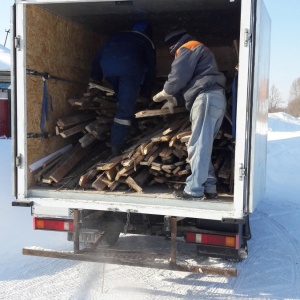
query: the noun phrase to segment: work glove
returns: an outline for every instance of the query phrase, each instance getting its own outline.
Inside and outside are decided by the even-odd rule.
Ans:
[[[158,93],[154,96],[153,97],[153,101],[156,102],[162,102],[164,100],[172,100],[173,98],[173,96],[168,94],[163,90],[162,91]]]
[[[174,107],[176,107],[178,103],[177,102],[177,101],[175,97],[172,97],[172,99],[168,99],[166,103],[163,105],[161,109],[163,109],[168,108],[171,114],[172,112],[172,115],[174,111]]]

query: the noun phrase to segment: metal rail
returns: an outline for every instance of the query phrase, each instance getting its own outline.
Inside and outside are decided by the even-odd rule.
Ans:
[[[194,265],[171,263],[170,258],[166,255],[162,255],[158,253],[145,253],[130,251],[121,251],[109,249],[92,249],[94,248],[80,250],[78,253],[62,251],[42,250],[23,248],[22,254],[42,257],[55,258],[102,263],[133,266],[138,267],[143,267],[160,269],[180,271],[203,274],[214,275],[229,277],[237,277],[237,270],[233,268],[225,268],[201,265]]]

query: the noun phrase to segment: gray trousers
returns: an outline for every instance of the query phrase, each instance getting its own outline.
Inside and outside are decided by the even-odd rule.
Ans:
[[[221,90],[215,90],[200,94],[196,99],[192,107],[190,114],[190,118],[192,126],[192,134],[189,141],[188,148],[188,156],[191,168],[191,175],[187,178],[186,183],[185,192],[196,197],[200,197],[206,193],[216,193],[216,183],[217,181],[211,159],[212,150],[214,139],[220,128],[223,120],[226,108],[226,100],[224,91],[220,89]]]

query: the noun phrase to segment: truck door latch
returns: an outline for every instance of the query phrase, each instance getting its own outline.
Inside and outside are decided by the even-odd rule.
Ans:
[[[14,40],[14,44],[15,48],[19,50],[20,52],[21,48],[21,38],[19,34],[18,36],[16,36]]]
[[[22,164],[22,155],[20,154],[17,156],[16,157],[15,161],[16,167],[20,168]]]
[[[243,164],[241,162],[239,170],[239,180],[242,181],[246,174],[246,169],[245,169]]]
[[[245,29],[244,36],[244,46],[247,47],[248,47],[250,41],[252,37],[252,35],[249,30],[250,29]]]

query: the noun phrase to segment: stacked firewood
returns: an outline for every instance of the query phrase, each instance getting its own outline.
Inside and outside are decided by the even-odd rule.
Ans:
[[[186,177],[190,172],[190,168],[187,157],[187,148],[186,143],[191,133],[189,121],[186,120],[186,113],[185,116],[178,116],[179,119],[167,126],[159,126],[142,135],[133,145],[126,149],[121,156],[115,157],[108,161],[99,164],[95,166],[95,170],[101,171],[97,176],[96,180],[92,181],[92,187],[98,190],[114,190],[121,184],[126,184],[135,191],[140,192],[143,190],[143,186],[147,184],[149,186],[159,183],[165,183],[171,188],[179,189],[185,181]],[[90,176],[90,171],[81,177],[80,185],[84,186],[86,176]]]
[[[114,97],[113,91],[103,87],[91,84],[89,93],[84,94],[82,98],[68,100],[71,105],[78,108],[78,114],[57,120],[56,133],[64,138],[75,137],[77,142],[75,146],[67,152],[51,159],[44,164],[42,170],[37,171],[36,178],[39,184],[45,184],[68,189],[78,188],[85,189],[95,189],[99,191],[112,191],[130,189],[140,193],[146,187],[157,185],[164,185],[172,189],[181,189],[190,173],[190,167],[187,152],[187,146],[191,133],[189,115],[185,108],[176,108],[173,115],[166,109],[150,109],[141,111],[136,114],[136,119],[134,130],[128,138],[126,148],[120,156],[114,158],[110,154],[110,129],[117,106]],[[232,171],[233,149],[229,132],[228,128],[222,128],[216,138],[213,153],[213,162],[220,182],[228,192],[232,189]]]

